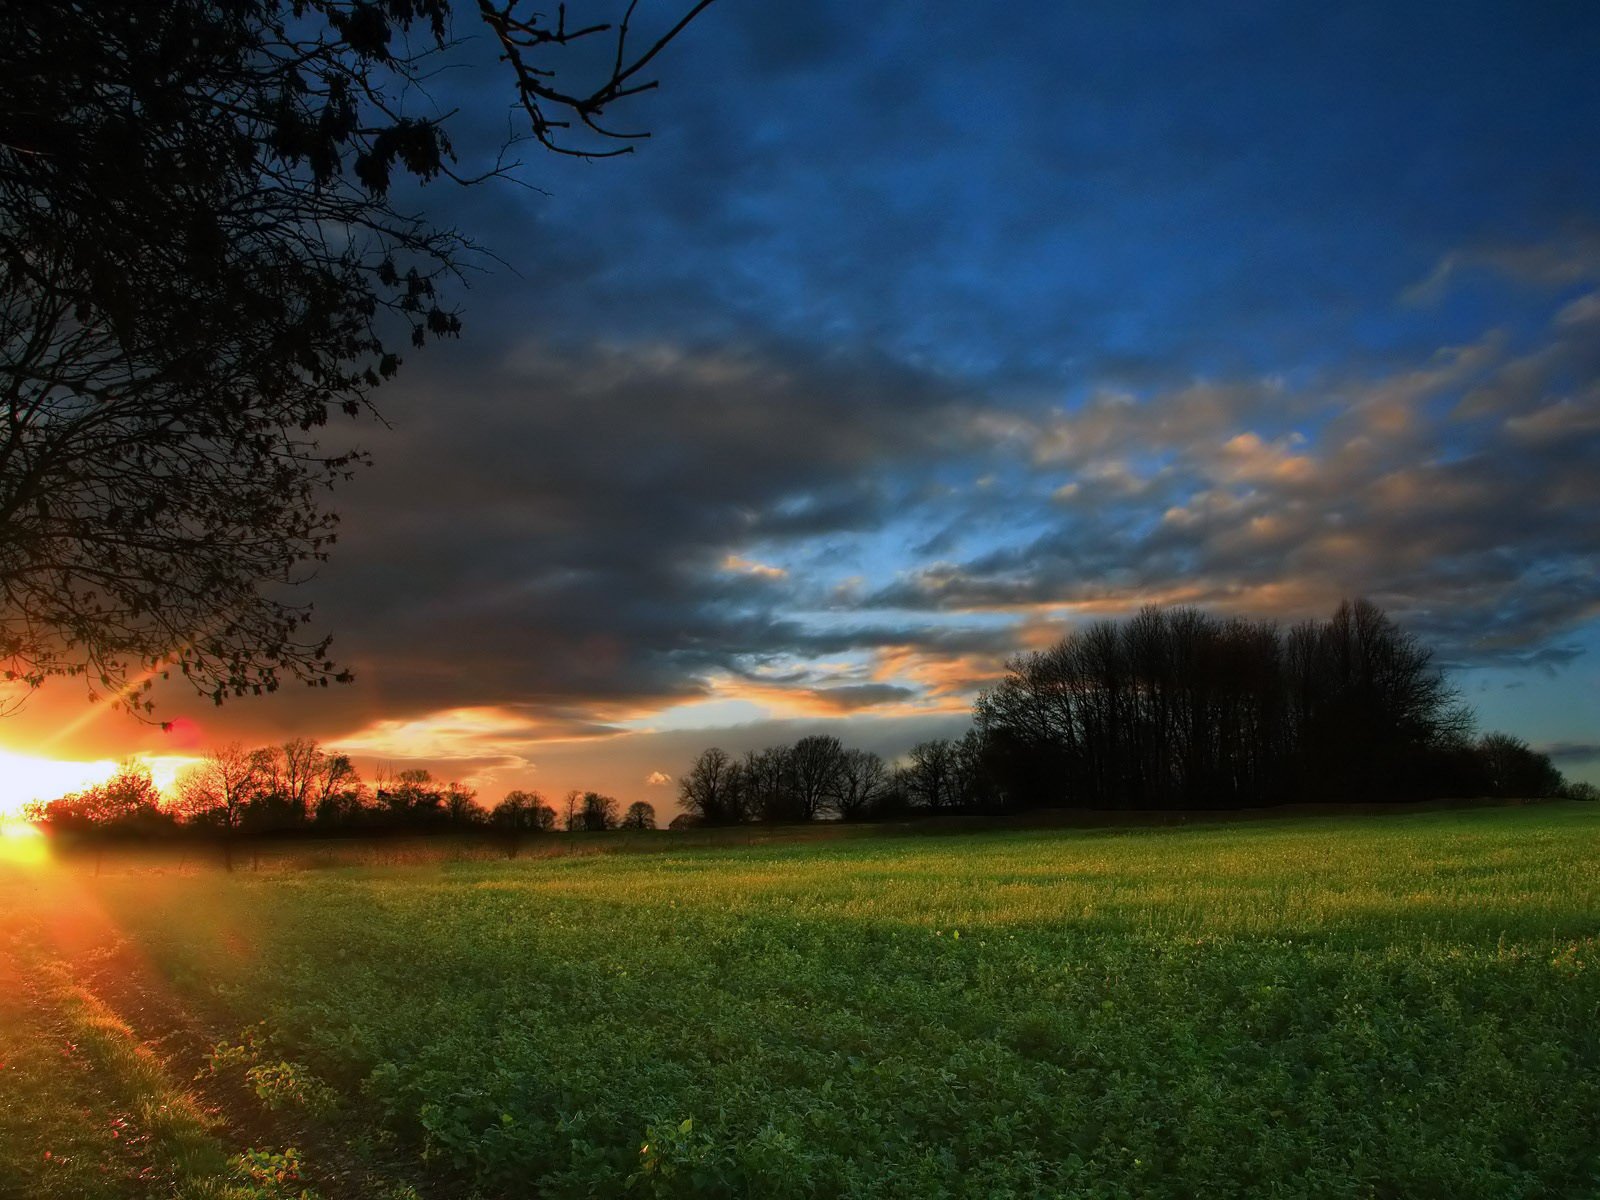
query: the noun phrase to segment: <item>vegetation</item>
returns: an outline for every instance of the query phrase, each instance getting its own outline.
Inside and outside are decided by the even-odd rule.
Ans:
[[[934,739],[914,745],[897,765],[824,734],[748,753],[738,760],[716,746],[701,753],[678,783],[684,815],[670,825],[804,824],[828,817],[848,821],[953,813],[1008,813],[1047,807],[1182,810],[1262,806],[1304,799],[1385,801],[1451,797],[1595,799],[1593,786],[1567,782],[1547,757],[1505,733],[1469,738],[1471,721],[1421,647],[1369,604],[1343,604],[1330,621],[1281,632],[1268,622],[1216,621],[1192,610],[1147,610],[1122,626],[1105,622],[1071,634],[1052,649],[1012,661],[1010,675],[975,704],[975,726],[960,740]],[[30,808],[31,817],[54,831],[90,838],[217,835],[229,867],[242,834],[493,831],[514,859],[527,839],[562,828],[569,833],[655,830],[655,807],[590,791],[570,791],[561,815],[536,792],[518,789],[487,809],[472,790],[416,767],[364,781],[347,755],[328,752],[311,739],[295,739],[275,747],[218,747],[180,780],[175,797],[162,797],[144,766],[130,761],[109,782]]]
[[[684,811],[713,826],[752,820],[802,823],[826,814],[848,820],[925,813],[1006,812],[1055,807],[1175,810],[1246,808],[1299,802],[1396,801],[1451,797],[1528,798],[1588,794],[1586,785],[1569,785],[1548,760],[1519,739],[1495,732],[1473,741],[1472,720],[1422,645],[1366,601],[1343,603],[1329,620],[1281,629],[1269,621],[1217,620],[1193,609],[1147,609],[1125,623],[1101,622],[1071,632],[1053,647],[1012,660],[1007,677],[975,703],[974,728],[960,740],[934,739],[915,745],[894,768],[870,752],[847,749],[832,736],[817,736],[733,758],[720,748],[706,749],[679,782]]]
[[[254,1029],[245,1051],[217,1055],[218,1068],[284,1093],[317,1095],[413,1155],[425,1177],[476,1186],[484,1195],[1284,1197],[1591,1197],[1600,1167],[1593,1113],[1600,1109],[1600,940],[1600,809],[1557,805],[1274,821],[1131,833],[1036,832],[913,838],[870,834],[787,845],[492,861],[408,869],[109,874],[73,884],[197,1014],[220,1032]],[[0,900],[23,923],[37,884],[18,882]]]
[[[441,0],[163,0],[158,4],[82,0],[0,5],[0,397],[0,671],[35,686],[53,675],[80,675],[94,693],[147,708],[150,680],[170,668],[214,700],[275,689],[285,677],[320,686],[349,676],[327,657],[328,641],[304,637],[309,608],[284,599],[281,587],[326,556],[336,533],[327,495],[364,457],[319,439],[330,418],[363,414],[374,390],[401,367],[394,344],[457,334],[461,320],[443,292],[472,249],[461,235],[397,204],[390,189],[397,180],[469,182],[504,172],[505,160],[462,168],[427,83],[448,45],[453,11],[488,26],[531,135],[551,151],[624,153],[638,134],[607,125],[612,106],[655,86],[642,72],[710,0],[693,4],[653,42],[599,19],[573,23],[518,0],[475,5]],[[609,53],[561,52],[611,35]]]
[[[161,1194],[180,1200],[293,1200],[302,1194],[291,1169],[296,1151],[247,1150],[231,1157],[218,1139],[217,1122],[203,1112],[184,1087],[97,996],[73,980],[65,964],[51,959],[43,947],[23,936],[34,931],[23,921],[0,931],[0,1062],[6,1081],[0,1096],[0,1194],[39,1200],[121,1200],[126,1197]]]

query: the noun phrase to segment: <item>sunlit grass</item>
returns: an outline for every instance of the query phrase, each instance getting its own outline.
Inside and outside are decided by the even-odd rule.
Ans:
[[[1482,1196],[1594,1195],[1599,1102],[1600,806],[1563,806],[1131,831],[1041,831],[840,840],[669,851],[297,870],[283,858],[261,873],[135,872],[79,881],[202,1013],[225,1029],[265,1022],[273,1053],[306,1064],[378,1128],[491,1194],[624,1194],[644,1143],[693,1167],[682,1195]]]

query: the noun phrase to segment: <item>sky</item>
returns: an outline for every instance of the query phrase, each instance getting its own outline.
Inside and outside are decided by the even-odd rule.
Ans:
[[[707,744],[741,751],[821,731],[889,755],[965,727],[972,698],[1015,652],[1049,644],[1075,624],[1165,602],[1294,622],[1365,594],[1431,646],[1481,723],[1550,750],[1569,777],[1600,780],[1600,79],[1600,8],[1587,3],[1077,4],[719,0],[659,62],[662,85],[625,114],[653,136],[622,160],[561,159],[524,145],[516,184],[431,185],[410,198],[490,251],[467,278],[462,338],[412,355],[378,402],[386,420],[337,431],[371,450],[376,465],[335,498],[343,520],[334,558],[302,589],[355,683],[212,706],[158,691],[168,734],[85,700],[72,680],[49,684],[0,728],[11,752],[102,764],[134,752],[176,761],[225,741],[314,736],[371,764],[423,765],[495,799],[512,787],[597,789],[673,811],[676,778]],[[462,44],[432,85],[465,162],[486,161],[511,122],[509,81],[462,10]],[[657,22],[674,15],[670,0],[642,0]]]

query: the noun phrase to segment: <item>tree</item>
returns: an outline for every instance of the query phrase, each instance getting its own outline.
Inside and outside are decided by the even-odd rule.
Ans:
[[[164,811],[164,801],[152,778],[149,766],[135,759],[120,763],[113,775],[104,782],[46,803],[30,805],[28,815],[30,819],[42,821],[57,829],[81,832],[119,830],[152,830],[172,819]]]
[[[529,835],[547,832],[554,826],[555,811],[544,804],[538,792],[519,790],[510,791],[492,810],[489,817],[491,826],[502,833],[506,840],[508,857],[515,858],[524,838]]]
[[[297,823],[305,823],[313,814],[316,800],[315,793],[318,780],[323,770],[323,761],[327,756],[314,739],[296,738],[282,744],[279,748],[282,763],[281,790],[284,803],[293,815]]]
[[[629,806],[619,825],[619,829],[636,831],[655,830],[657,826],[656,814],[653,805],[643,801],[636,801]]]
[[[459,169],[441,112],[416,107],[449,36],[450,0],[204,0],[83,0],[0,5],[0,385],[8,417],[0,431],[0,669],[35,688],[51,676],[79,675],[93,694],[148,711],[151,680],[175,671],[212,700],[350,677],[328,657],[328,639],[305,635],[310,609],[280,591],[327,555],[336,534],[326,495],[366,459],[321,440],[330,417],[367,412],[372,391],[399,368],[395,337],[417,346],[461,328],[442,288],[472,249],[461,237],[395,205],[390,190],[396,176],[467,183],[508,170],[502,158],[474,176]],[[495,37],[532,136],[552,151],[598,154],[627,151],[637,135],[606,124],[613,106],[656,86],[641,73],[711,0],[701,0],[647,45],[629,41],[635,3],[620,23],[567,24],[563,5],[552,25],[525,0],[480,0],[475,11]],[[591,85],[567,86],[553,71],[563,49],[609,35],[615,51],[578,59],[600,67]]]
[[[708,824],[732,824],[742,820],[744,815],[740,768],[728,754],[718,747],[711,747],[701,752],[689,770],[679,779],[679,798],[684,809]]]
[[[1500,732],[1483,734],[1475,747],[1484,766],[1488,794],[1495,797],[1529,799],[1554,797],[1561,794],[1566,782],[1548,755],[1535,751],[1522,739]]]
[[[351,823],[371,800],[350,757],[344,754],[328,754],[321,751],[313,763],[313,775],[311,788],[312,804],[316,820],[324,824]]]
[[[476,802],[476,792],[452,780],[446,787],[442,797],[443,809],[451,825],[458,828],[470,826],[478,822],[482,811]]]
[[[617,824],[617,801],[611,797],[591,791],[583,793],[581,813],[581,829],[586,832],[604,832],[614,829]]]
[[[1220,620],[1192,609],[1147,609],[1124,623],[1100,622],[1072,631],[1053,647],[1011,660],[1007,678],[981,696],[975,708],[977,730],[962,750],[965,802],[1025,807],[1064,804],[1104,809],[1248,807],[1302,799],[1362,799],[1434,796],[1472,772],[1463,742],[1471,720],[1424,647],[1373,605],[1360,600],[1342,604],[1329,619],[1282,630],[1270,621]]]
[[[909,800],[915,805],[937,811],[954,808],[960,801],[958,752],[955,743],[943,738],[921,742],[911,749],[905,771],[904,780]]]
[[[190,821],[215,826],[221,834],[226,870],[233,870],[233,841],[242,826],[249,807],[259,790],[260,782],[257,772],[259,760],[239,743],[234,742],[212,750],[204,760],[180,777],[174,809]]]
[[[437,820],[444,813],[444,794],[429,770],[422,768],[409,768],[399,772],[389,786],[378,791],[378,801],[400,825],[423,826]]]
[[[790,747],[780,747],[747,752],[741,765],[741,778],[747,816],[752,819],[770,822],[796,820],[796,805]]]
[[[882,758],[874,752],[852,749],[842,752],[832,802],[841,819],[848,821],[863,819],[875,813],[890,782],[889,772]]]
[[[830,735],[811,735],[798,740],[788,753],[794,818],[808,822],[814,820],[837,795],[844,750],[838,738]]]

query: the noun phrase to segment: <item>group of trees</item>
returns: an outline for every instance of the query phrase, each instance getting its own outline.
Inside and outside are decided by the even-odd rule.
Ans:
[[[312,739],[296,739],[277,745],[248,750],[238,742],[217,748],[178,777],[170,795],[155,786],[149,766],[135,759],[122,764],[109,780],[51,801],[31,805],[27,816],[55,831],[74,834],[174,835],[184,831],[214,833],[229,845],[239,834],[492,832],[503,836],[512,854],[527,836],[551,832],[560,826],[570,832],[656,829],[654,807],[637,801],[620,814],[618,800],[596,792],[569,791],[562,816],[536,792],[516,789],[490,808],[481,804],[475,792],[457,782],[437,780],[426,768],[376,772],[370,781],[362,779],[348,755],[328,752]]]
[[[1293,802],[1389,801],[1450,796],[1533,796],[1554,794],[1562,780],[1547,759],[1506,734],[1472,738],[1473,719],[1421,643],[1369,602],[1344,602],[1328,620],[1283,627],[1268,621],[1216,618],[1195,610],[1148,608],[1124,623],[1100,622],[1075,631],[1050,648],[1012,660],[1005,680],[978,699],[975,715],[990,792],[1007,808],[1065,804],[1101,809],[1234,808]]]
[[[981,740],[974,731],[961,740],[933,739],[914,745],[902,764],[892,765],[874,752],[846,747],[832,735],[809,735],[791,745],[771,747],[735,758],[717,746],[703,751],[680,781],[679,800],[686,813],[705,824],[724,825],[746,822],[801,823],[827,817],[850,821],[892,816],[915,809],[952,811],[975,806]]]
[[[1587,785],[1568,785],[1549,760],[1509,734],[1472,735],[1472,719],[1422,645],[1368,601],[1343,603],[1330,619],[1283,628],[1269,621],[1219,619],[1193,609],[1146,609],[1125,622],[1099,622],[1074,631],[1050,648],[1011,660],[1004,680],[976,701],[974,726],[963,738],[923,741],[897,766],[824,735],[734,758],[718,747],[704,751],[680,783],[683,808],[708,824],[874,818],[914,812],[1003,812],[1045,807],[1101,809],[1225,809],[1298,802],[1371,802],[1454,796],[1531,797],[1591,793]]]

